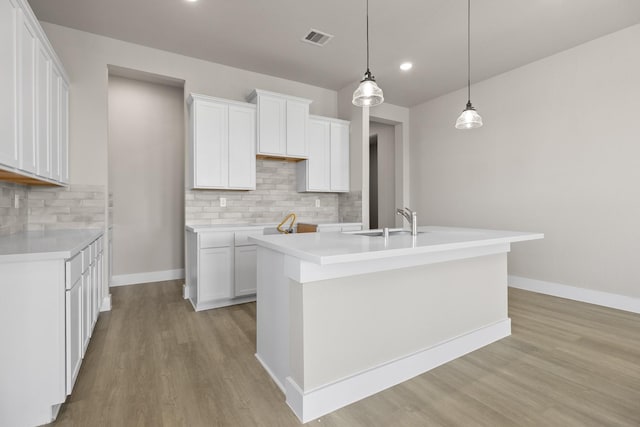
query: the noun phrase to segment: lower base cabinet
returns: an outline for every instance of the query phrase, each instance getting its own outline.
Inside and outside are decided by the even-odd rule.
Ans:
[[[240,246],[235,248],[235,279],[234,283],[235,287],[235,296],[237,297],[256,294],[257,280],[257,245],[247,245],[245,246]]]
[[[82,318],[83,310],[83,292],[82,279],[78,279],[72,287],[66,291],[66,331],[65,335],[66,341],[66,388],[67,394],[71,394],[74,385],[81,366],[83,351],[83,338],[82,340],[83,330]]]
[[[31,252],[0,253],[0,324],[7,326],[0,329],[0,419],[0,426],[31,426],[47,424],[55,420],[61,406],[74,388],[98,312],[93,299],[101,295],[102,236],[99,232],[74,230],[67,232],[58,230],[37,238],[28,235],[8,237],[11,247],[30,248]],[[94,265],[95,277],[91,272],[90,264]],[[80,252],[75,248],[85,246]]]
[[[256,300],[257,274],[257,246],[249,240],[250,236],[276,233],[275,226],[259,226],[222,226],[223,230],[216,231],[215,227],[199,230],[186,227],[186,275],[185,298],[189,299],[196,311],[217,308]],[[359,223],[318,224],[318,232],[340,232],[361,230],[363,226]]]
[[[234,276],[233,265],[234,261],[233,256],[233,247],[221,247],[219,248],[209,248],[200,250],[199,289],[200,291],[198,296],[201,301],[209,301],[233,298],[232,288]]]

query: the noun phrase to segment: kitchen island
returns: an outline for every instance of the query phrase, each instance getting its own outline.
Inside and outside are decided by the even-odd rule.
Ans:
[[[250,240],[257,244],[257,358],[286,396],[286,401],[302,422],[307,422],[406,380],[509,335],[511,330],[507,309],[507,256],[511,243],[544,238],[542,234],[505,231],[440,227],[419,227],[419,235],[413,236],[407,232],[393,232],[387,238],[370,232],[342,233],[315,233],[285,236],[251,236]]]

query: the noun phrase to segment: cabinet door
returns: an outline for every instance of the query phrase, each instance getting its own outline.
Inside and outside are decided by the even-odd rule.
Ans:
[[[283,98],[266,95],[260,95],[258,98],[258,105],[257,109],[258,119],[258,154],[277,155],[284,155],[286,152],[286,141],[287,135],[286,128],[287,124],[286,119],[287,101]]]
[[[19,126],[20,169],[33,173],[37,173],[37,152],[35,130],[35,58],[37,41],[35,32],[22,11],[18,11],[18,72],[19,80],[17,97],[19,102],[18,116]]]
[[[12,167],[18,167],[18,153],[17,124],[16,75],[17,60],[16,55],[17,37],[17,9],[13,0],[0,0],[0,59],[0,104],[0,164]]]
[[[82,357],[84,358],[91,334],[92,329],[91,326],[92,313],[91,294],[91,289],[92,285],[91,280],[91,276],[88,270],[83,273],[81,281],[82,281],[82,292],[83,296],[82,313]]]
[[[50,137],[51,159],[51,178],[57,181],[61,181],[60,170],[60,137],[59,133],[60,129],[60,91],[59,87],[61,78],[59,72],[55,66],[52,66],[51,70],[50,87]]]
[[[235,247],[235,295],[236,297],[254,294],[256,293],[257,274],[257,246],[253,245]]]
[[[309,158],[307,162],[307,191],[330,191],[330,175],[331,169],[330,160],[330,122],[322,120],[309,119]]]
[[[195,186],[202,188],[228,187],[228,105],[202,101],[195,101],[193,107],[195,111],[193,136],[194,140]]]
[[[337,123],[331,122],[331,191],[340,192],[349,192],[349,124],[345,123]]]
[[[70,396],[79,371],[82,358],[82,307],[83,303],[82,298],[82,280],[78,280],[70,289],[66,291],[66,393]]]
[[[99,300],[98,277],[98,258],[94,251],[94,259],[90,267],[91,277],[92,312],[91,323],[92,329],[97,321],[99,310]]]
[[[234,270],[233,272],[234,259],[233,246],[215,248],[201,249],[199,255],[198,294],[198,303],[219,299],[230,298],[233,296]]]
[[[104,252],[100,251],[98,255],[98,259],[96,261],[96,275],[94,279],[93,286],[94,296],[95,294],[93,309],[93,315],[92,324],[95,325],[98,320],[98,314],[100,314],[100,307],[102,303],[102,286],[104,270]]]
[[[256,137],[255,120],[256,113],[254,108],[231,105],[229,107],[228,138],[229,150],[228,162],[229,174],[229,188],[238,189],[256,189],[256,184],[255,176],[256,172],[255,155]]]
[[[50,77],[51,61],[47,52],[42,44],[38,39],[36,52],[35,71],[35,116],[37,155],[37,174],[43,177],[52,178],[51,167],[50,128]]]
[[[301,157],[308,157],[309,153],[307,139],[307,124],[309,117],[309,103],[291,100],[287,100],[286,117],[286,153],[288,156]]]
[[[59,147],[60,151],[59,155],[60,159],[60,181],[63,183],[69,183],[69,164],[68,160],[69,152],[69,88],[64,80],[60,77],[59,82],[59,109],[58,114],[59,120],[58,124],[59,128]]]

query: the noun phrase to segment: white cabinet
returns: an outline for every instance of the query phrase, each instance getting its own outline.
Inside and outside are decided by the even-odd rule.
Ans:
[[[235,297],[250,295],[254,295],[256,292],[257,278],[257,246],[254,245],[235,246]]]
[[[69,183],[69,164],[68,160],[69,156],[69,86],[62,78],[58,79],[59,89],[59,108],[58,112],[59,140],[59,148],[60,182],[67,184]]]
[[[246,190],[255,189],[255,105],[230,101],[199,95],[191,94],[188,101],[190,118],[190,162],[189,183],[191,188],[210,189],[231,189]]]
[[[66,291],[66,380],[66,385],[67,395],[71,394],[74,385],[80,368],[83,352],[82,327],[82,307],[83,305],[81,280],[78,280],[70,289]]]
[[[263,234],[263,227],[255,226],[248,229],[244,228],[240,230],[229,229],[225,231],[205,231],[195,232],[187,229],[186,236],[186,288],[185,297],[189,298],[196,311],[227,306],[255,300],[256,284],[256,246],[249,242],[248,237],[253,234]]]
[[[24,11],[20,10],[18,14],[18,121],[18,140],[20,151],[20,169],[36,174],[37,170],[37,150],[35,128],[35,61],[37,42],[37,37],[30,20],[26,18]]]
[[[40,176],[50,178],[52,177],[51,166],[51,146],[50,133],[51,125],[50,118],[51,108],[50,97],[51,75],[51,61],[44,47],[40,41],[37,41],[37,46],[35,59],[35,135],[37,151],[37,174]]]
[[[4,179],[25,183],[68,183],[67,163],[68,159],[68,86],[66,74],[26,0],[0,0],[0,133],[3,137],[0,142],[0,169],[9,173],[1,173]],[[65,174],[61,174],[63,161]]]
[[[310,116],[309,123],[309,159],[297,164],[297,187],[299,192],[349,192],[349,122],[341,120],[316,116]]]
[[[55,66],[52,66],[51,71],[50,94],[50,138],[51,160],[51,178],[55,181],[61,181],[60,166],[60,140],[60,90],[59,88],[61,79],[60,74]]]
[[[91,335],[92,327],[91,329],[92,321],[92,306],[91,302],[92,290],[92,279],[88,267],[87,270],[83,272],[81,277],[83,298],[82,311],[82,356],[84,357]]]
[[[330,191],[331,177],[330,151],[331,145],[330,133],[331,131],[331,123],[326,120],[319,120],[312,117],[309,121],[309,160],[298,163],[298,191],[309,191],[326,192]]]
[[[247,99],[251,102],[257,104],[257,154],[261,156],[284,158],[307,158],[309,154],[309,147],[307,137],[307,132],[310,100],[259,90],[255,89]]]
[[[231,298],[233,295],[232,291],[233,285],[233,246],[227,247],[200,249],[199,290],[198,300],[207,301]]]
[[[13,0],[0,0],[0,136],[0,164],[13,168],[18,167],[17,122],[16,100],[17,68],[16,52],[17,42],[17,6]]]

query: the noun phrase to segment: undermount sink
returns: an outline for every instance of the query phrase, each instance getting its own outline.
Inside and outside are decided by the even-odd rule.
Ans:
[[[352,234],[371,237],[383,237],[383,230],[370,230],[351,232],[347,234]],[[389,229],[389,236],[407,235],[411,235],[411,231],[403,229]],[[420,232],[419,230],[418,234],[423,234],[427,232]]]

